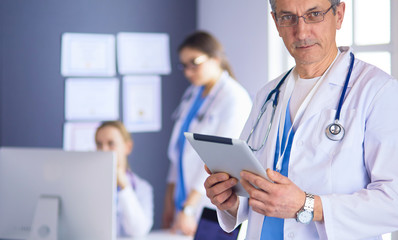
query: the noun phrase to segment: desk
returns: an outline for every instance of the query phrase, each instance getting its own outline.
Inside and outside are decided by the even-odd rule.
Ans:
[[[163,230],[155,230],[149,233],[147,236],[135,238],[117,238],[117,240],[193,240],[193,237],[186,236],[177,234],[173,234],[168,230]]]
[[[151,232],[147,235],[147,236],[139,238],[117,238],[117,240],[193,240],[193,237],[191,237],[175,234],[170,233],[168,230],[155,230]],[[383,235],[383,240],[398,240],[398,231],[393,233],[392,233],[390,237],[388,233]],[[244,239],[244,236],[239,236],[238,239]],[[246,225],[245,228],[247,227]]]

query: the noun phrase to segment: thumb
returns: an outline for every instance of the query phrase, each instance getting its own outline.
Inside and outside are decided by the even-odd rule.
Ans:
[[[278,172],[276,171],[274,171],[269,168],[266,171],[267,174],[271,181],[275,182],[276,183],[282,183],[280,184],[288,183],[289,181],[289,179]]]
[[[206,166],[208,165],[204,165],[204,167],[207,173],[210,175],[212,174],[211,170]]]

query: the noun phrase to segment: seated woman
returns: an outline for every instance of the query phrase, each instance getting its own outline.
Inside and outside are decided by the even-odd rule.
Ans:
[[[149,232],[153,224],[153,191],[152,187],[149,183],[138,176],[132,171],[128,163],[128,155],[132,152],[133,146],[133,141],[130,135],[122,123],[118,121],[109,121],[101,124],[98,128],[96,132],[95,138],[97,150],[106,151],[114,151],[117,155],[117,237],[132,237],[143,236]]]

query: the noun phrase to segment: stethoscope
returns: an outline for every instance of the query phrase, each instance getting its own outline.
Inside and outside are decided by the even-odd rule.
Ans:
[[[272,125],[273,120],[275,115],[275,111],[278,103],[280,88],[292,70],[291,68],[284,76],[274,89],[269,93],[267,97],[260,110],[259,114],[253,127],[246,141],[252,151],[259,151],[265,144],[268,138]],[[338,141],[342,140],[345,134],[345,130],[341,123],[339,122],[341,110],[348,85],[351,75],[354,64],[355,57],[353,53],[350,53],[351,59],[349,69],[346,77],[345,82],[340,98],[337,110],[335,117],[334,122],[330,124],[326,127],[325,132],[327,138],[333,141]],[[270,122],[269,121],[264,139],[260,147],[256,148],[250,146],[249,141],[253,133],[257,127],[260,120],[267,108],[268,103],[270,102],[273,95],[275,95],[272,104],[272,110]]]
[[[225,81],[224,81],[220,83],[220,86],[217,86],[217,88],[215,92],[207,96],[208,99],[206,101],[198,114],[197,113],[196,119],[200,122],[204,119],[208,111],[215,101],[215,99],[218,95],[218,94],[221,90],[225,84]],[[181,117],[183,110],[183,106],[193,98],[191,97],[197,96],[193,93],[195,93],[195,88],[192,88],[190,91],[183,95],[179,105],[176,110],[172,113],[172,119],[175,120],[179,119]]]

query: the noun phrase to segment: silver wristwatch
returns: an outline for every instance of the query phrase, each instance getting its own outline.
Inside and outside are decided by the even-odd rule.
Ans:
[[[314,213],[313,215],[314,209],[314,195],[306,192],[305,191],[306,197],[305,203],[303,208],[299,210],[296,214],[296,221],[305,224],[309,224],[313,219]]]

